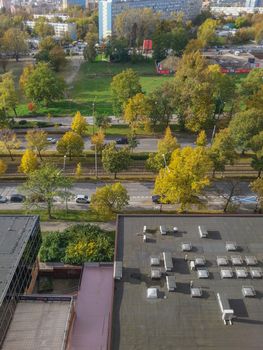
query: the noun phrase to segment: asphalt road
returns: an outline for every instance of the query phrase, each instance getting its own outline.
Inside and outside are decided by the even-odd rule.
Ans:
[[[123,184],[126,188],[130,197],[129,207],[141,209],[141,208],[148,209],[159,208],[159,206],[152,203],[151,197],[153,193],[154,183],[152,182],[143,182],[139,183],[133,182],[123,182]],[[225,201],[224,197],[230,192],[231,186],[228,182],[216,182],[205,191],[205,195],[201,198],[207,203],[208,209],[221,209],[224,205]],[[104,182],[95,183],[91,182],[87,182],[83,183],[75,183],[72,189],[73,197],[69,202],[69,207],[72,209],[86,209],[89,205],[79,204],[75,203],[74,196],[78,194],[85,194],[90,197],[98,187],[105,186]],[[0,183],[0,195],[7,196],[8,199],[12,193],[21,193],[20,187],[22,183],[4,183]],[[244,181],[235,188],[235,196],[251,196],[253,194],[249,188],[249,183]],[[12,203],[8,202],[6,203],[0,204],[0,209],[21,209],[23,205],[19,203]],[[242,209],[254,210],[255,204],[242,204]],[[166,209],[174,209],[174,206],[170,205],[166,205]],[[61,203],[57,202],[57,206],[61,206]]]
[[[153,152],[157,151],[158,138],[138,138],[139,143],[137,147],[134,151],[137,152]],[[178,136],[178,141],[181,145],[182,147],[189,146],[194,146],[194,142],[195,140],[193,136],[187,136],[189,135],[185,136]],[[18,137],[21,142],[21,149],[26,149],[27,145],[26,143],[25,136],[23,135],[18,135]],[[84,140],[85,146],[85,150],[89,150],[91,147],[90,137],[85,137]],[[117,139],[119,137],[109,137],[105,139],[105,143],[108,143]],[[62,135],[57,134],[53,134],[49,136],[53,138],[56,140],[56,141],[60,139]],[[48,150],[56,150],[56,144],[55,143],[49,145]]]

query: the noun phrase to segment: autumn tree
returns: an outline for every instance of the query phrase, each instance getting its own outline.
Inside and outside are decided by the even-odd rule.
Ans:
[[[7,151],[10,156],[11,160],[14,161],[12,151],[20,148],[20,142],[17,138],[17,137],[16,133],[9,129],[2,129],[0,132],[0,149]]]
[[[201,130],[198,135],[196,141],[196,145],[202,147],[208,146],[207,145],[207,139],[206,132],[203,130]]]
[[[21,162],[19,167],[19,171],[25,174],[28,174],[36,170],[38,166],[38,164],[37,157],[31,149],[26,149],[21,159]]]
[[[72,159],[72,156],[76,156],[82,154],[84,147],[84,142],[81,136],[78,134],[72,131],[68,131],[63,135],[61,139],[58,140],[57,145],[57,150],[60,154],[69,156],[70,160]]]
[[[238,148],[243,152],[250,148],[250,144],[252,137],[259,133],[259,132],[263,130],[263,117],[261,111],[253,108],[245,110],[235,114],[229,125],[230,134],[233,139],[236,146]]]
[[[207,153],[202,146],[194,148],[188,147],[181,149],[177,149],[173,152],[170,163],[168,168],[161,169],[156,179],[155,184],[154,192],[160,195],[163,203],[180,203],[180,211],[183,211],[193,204],[200,204],[199,196],[204,188],[209,184],[209,179],[207,174],[211,168],[210,160]]]
[[[102,151],[102,163],[105,170],[106,171],[110,173],[114,174],[114,179],[116,179],[118,171],[119,172],[128,169],[128,167],[130,163],[130,153],[129,149],[125,147],[123,148],[118,149],[115,142],[110,142]]]
[[[98,132],[91,136],[91,144],[95,146],[98,153],[101,153],[103,149],[105,141],[105,135],[102,129],[100,128]]]
[[[41,160],[42,160],[41,152],[47,149],[49,144],[47,140],[48,135],[45,131],[37,129],[33,129],[28,131],[25,137],[26,139],[28,148],[33,150],[36,151]]]
[[[7,165],[5,161],[1,159],[0,160],[0,174],[2,174],[6,173],[7,169]]]
[[[77,165],[75,173],[76,177],[78,178],[82,175],[83,171],[82,168],[82,164],[79,162]]]
[[[116,115],[120,115],[124,108],[128,100],[137,94],[142,92],[142,88],[140,83],[138,74],[134,70],[130,69],[127,69],[122,72],[114,76],[111,84],[111,88],[113,99],[113,105]]]
[[[252,70],[251,71],[247,76],[246,78],[242,80],[240,85],[239,92],[244,102],[248,108],[255,108],[255,100],[257,100],[259,96],[258,94],[263,94],[263,69],[261,68],[257,68]],[[263,107],[260,108],[263,109]]]
[[[88,32],[85,38],[85,40],[87,44],[86,48],[84,50],[84,59],[88,62],[94,62],[96,58],[97,54],[96,48],[95,44],[96,45],[98,41],[98,37],[97,33],[92,32]]]
[[[48,216],[51,220],[52,216],[52,210],[54,206],[54,197],[61,197],[65,191],[69,191],[72,185],[71,181],[63,175],[60,169],[51,164],[46,163],[42,165],[39,169],[29,173],[27,182],[22,186],[22,189],[28,199],[33,198],[42,198],[41,206],[46,205]],[[26,205],[39,207],[38,201],[34,201],[33,204],[30,200]]]
[[[43,38],[49,36],[51,36],[55,34],[54,32],[54,28],[47,22],[46,22],[45,18],[39,18],[36,22],[34,29],[34,31],[39,37]]]
[[[157,153],[150,153],[146,163],[147,168],[152,171],[154,172],[158,172],[161,168],[163,168],[168,164],[170,163],[172,153],[177,149],[181,147],[180,146],[176,138],[172,134],[170,127],[167,127],[165,133],[164,138],[158,141],[158,144]]]
[[[216,34],[216,30],[217,26],[218,25],[216,20],[209,18],[199,27],[197,36],[200,41],[202,42],[202,46],[204,47],[217,44],[218,39]]]
[[[30,65],[25,66],[19,80],[19,84],[20,88],[21,89],[23,93],[25,93],[25,89],[29,78],[33,72],[34,71],[34,67],[31,63]]]
[[[0,79],[0,109],[4,112],[5,116],[9,110],[15,111],[14,112],[17,116],[16,109],[18,102],[18,96],[15,88],[15,84],[12,75],[9,73],[5,73],[7,74],[2,75]]]
[[[5,51],[11,54],[15,57],[16,61],[18,61],[21,54],[23,54],[27,52],[28,48],[26,41],[26,34],[19,29],[15,28],[11,28],[4,32],[2,41],[3,45]]]
[[[124,110],[124,119],[129,125],[131,129],[135,131],[137,129],[143,126],[146,130],[149,125],[149,117],[148,119],[149,112],[149,108],[147,98],[143,93],[139,93],[134,96],[130,98],[129,99],[126,104]]]
[[[64,97],[65,83],[63,79],[56,76],[54,72],[52,71],[47,63],[38,63],[34,70],[30,74],[25,81],[24,86],[24,90],[26,97],[37,103],[41,103],[42,102],[46,105],[55,100],[62,99]]]
[[[129,197],[126,188],[120,183],[116,183],[111,185],[107,185],[103,187],[98,187],[95,192],[92,196],[90,205],[91,209],[103,217],[111,217],[113,214],[122,210],[128,205],[129,201]]]
[[[223,172],[225,169],[225,165],[229,164],[233,165],[237,157],[237,154],[235,148],[235,144],[231,136],[230,131],[229,129],[222,129],[216,134],[212,144],[209,150],[209,155],[211,162],[212,160],[213,168],[213,177],[215,173],[215,171],[219,171]]]
[[[71,127],[72,131],[73,131],[81,136],[84,136],[87,132],[88,123],[87,122],[85,118],[86,117],[83,117],[79,111],[75,114],[75,115],[72,121]]]

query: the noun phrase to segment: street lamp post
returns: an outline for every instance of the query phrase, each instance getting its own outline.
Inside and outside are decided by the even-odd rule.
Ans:
[[[64,155],[63,164],[63,172],[65,172],[66,164],[66,157],[68,156]]]
[[[170,170],[168,166],[167,165],[165,154],[162,154],[164,160],[165,168],[166,168],[169,173],[170,171]]]
[[[97,151],[97,146],[95,143],[95,174],[97,180],[98,178],[98,166]]]
[[[93,136],[95,132],[94,124],[95,120],[94,121],[95,107],[95,102],[92,103],[93,109],[92,117],[93,119]]]

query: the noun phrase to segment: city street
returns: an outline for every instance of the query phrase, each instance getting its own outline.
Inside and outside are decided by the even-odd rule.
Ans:
[[[124,182],[123,184],[126,188],[130,197],[129,207],[141,209],[157,209],[161,207],[153,203],[151,197],[153,193],[154,183],[152,182],[142,182],[138,183],[134,182]],[[204,203],[206,203],[208,209],[222,209],[224,205],[226,196],[230,191],[230,186],[228,182],[222,182],[218,181],[205,191],[205,194],[202,198]],[[96,188],[104,186],[107,183],[103,182],[94,183],[92,182],[85,182],[83,183],[75,183],[72,189],[73,197],[69,202],[69,208],[74,209],[86,209],[88,205],[75,203],[74,197],[78,194],[84,194],[90,197],[95,192]],[[244,200],[245,197],[254,195],[249,188],[249,182],[242,181],[236,189],[235,194],[235,203],[236,205],[241,197],[241,209],[252,210],[255,208],[255,203]],[[6,196],[8,198],[15,193],[21,193],[20,187],[22,183],[6,183],[2,182],[0,185],[0,195]],[[12,203],[8,202],[0,204],[0,210],[13,209],[21,209],[24,205],[20,203]],[[165,205],[164,209],[171,210],[175,208],[173,205]],[[64,205],[58,202],[55,204],[59,207],[64,206]]]

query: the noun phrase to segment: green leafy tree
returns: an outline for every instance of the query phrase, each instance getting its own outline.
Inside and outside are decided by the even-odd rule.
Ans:
[[[229,126],[230,134],[233,139],[236,146],[237,147],[242,150],[242,152],[246,151],[250,147],[250,143],[253,136],[254,136],[263,130],[263,117],[261,111],[252,108],[247,110],[237,113],[230,122]]]
[[[260,213],[262,212],[263,204],[263,178],[259,178],[251,182],[250,186],[252,190],[256,193],[257,197],[257,207],[259,207],[259,211]],[[257,208],[256,209],[257,211]]]
[[[6,116],[9,110],[13,110],[16,116],[16,109],[18,102],[18,96],[15,88],[15,84],[11,74],[7,73],[1,76],[0,85],[0,107]]]
[[[125,148],[118,149],[115,142],[110,142],[102,151],[102,163],[105,170],[106,171],[114,174],[114,179],[116,179],[118,171],[119,172],[128,169],[128,167],[130,163],[130,153],[129,149],[125,147]]]
[[[64,192],[71,188],[72,185],[70,179],[66,178],[62,173],[60,169],[51,164],[43,164],[40,168],[34,171],[29,173],[28,178],[26,182],[22,187],[23,192],[25,193],[28,199],[26,203],[27,206],[32,206],[41,207],[45,204],[47,209],[48,217],[52,219],[52,210],[54,206],[54,198],[62,196]],[[37,201],[31,201],[31,198],[41,198],[41,204]]]
[[[28,48],[26,41],[26,34],[20,30],[16,28],[9,28],[4,34],[2,40],[3,47],[5,51],[6,52],[11,54],[15,57],[16,61],[18,61],[21,54],[23,54],[27,52]]]
[[[96,58],[97,54],[96,45],[98,41],[98,37],[97,33],[89,32],[88,32],[85,38],[87,45],[84,51],[84,57],[86,61],[90,62],[94,62]]]
[[[219,171],[223,172],[225,169],[225,165],[229,164],[233,165],[237,157],[237,154],[235,148],[235,144],[230,134],[230,130],[228,129],[222,129],[216,134],[212,144],[209,150],[209,155],[211,162],[212,160],[213,168],[213,177],[215,173],[215,171]]]
[[[164,138],[158,141],[158,146],[157,153],[150,153],[146,163],[147,168],[153,172],[157,172],[168,164],[170,163],[172,153],[177,149],[181,147],[177,141],[176,137],[173,137],[171,130],[168,126],[165,132]]]
[[[55,34],[54,32],[54,28],[47,22],[46,21],[44,18],[39,18],[41,19],[38,19],[35,25],[34,30],[34,31],[39,37],[44,38],[48,36],[51,36]]]
[[[64,80],[56,76],[54,72],[50,68],[48,64],[44,63],[38,63],[36,67],[27,78],[25,82],[24,89],[26,97],[37,103],[41,103],[42,102],[46,105],[55,100],[62,99],[64,96],[65,84]]]
[[[243,98],[243,99],[248,106],[253,108],[253,99],[262,88],[263,84],[263,69],[261,68],[258,68],[254,69],[248,74],[246,78],[241,81],[239,92]]]
[[[126,188],[120,183],[116,183],[112,185],[107,185],[101,188],[97,188],[95,193],[91,196],[91,209],[97,213],[102,217],[111,217],[113,214],[122,210],[128,205],[129,201],[129,197]]]
[[[263,151],[262,151],[252,156],[251,165],[254,170],[258,171],[258,177],[262,177],[261,176],[263,169]]]
[[[61,139],[58,140],[57,145],[57,150],[60,154],[69,156],[70,160],[72,159],[72,156],[76,156],[81,154],[83,152],[84,146],[84,142],[81,136],[78,134],[72,131],[68,131],[63,135]]]
[[[177,149],[172,153],[171,161],[168,168],[161,169],[156,179],[155,184],[154,192],[160,195],[163,203],[180,203],[180,211],[183,211],[193,204],[200,204],[199,196],[202,192],[203,188],[210,184],[207,174],[211,169],[211,163],[208,155],[202,146],[194,148],[188,147],[181,149]]]
[[[36,151],[41,160],[42,160],[42,157],[41,152],[47,149],[49,144],[47,139],[48,135],[45,131],[37,129],[34,129],[27,131],[25,138],[26,138],[28,148],[32,149],[32,150]]]
[[[113,77],[111,85],[112,94],[113,98],[113,102],[114,110],[118,116],[124,109],[126,102],[131,98],[137,94],[142,92],[142,88],[140,83],[138,74],[131,69],[127,69]]]

